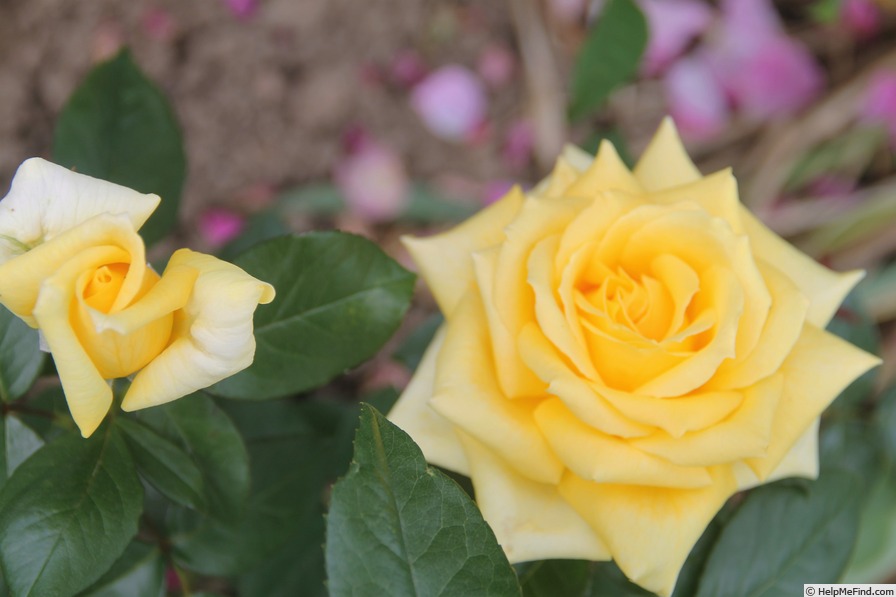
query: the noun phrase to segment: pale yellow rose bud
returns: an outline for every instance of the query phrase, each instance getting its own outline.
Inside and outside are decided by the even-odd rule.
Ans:
[[[785,476],[815,477],[818,467],[817,431],[820,414],[846,385],[880,361],[824,330],[841,301],[863,274],[828,271],[776,236],[742,207],[730,170],[702,177],[688,157],[670,120],[665,120],[633,172],[622,163],[611,144],[605,142],[594,159],[573,147],[565,150],[552,174],[527,195],[517,189],[458,227],[434,237],[404,241],[447,320],[389,418],[411,435],[431,462],[472,477],[478,504],[512,562],[553,558],[614,559],[629,578],[659,595],[670,595],[688,553],[721,506],[735,491]]]
[[[135,376],[121,406],[130,411],[168,402],[226,378],[252,364],[255,347],[252,319],[256,305],[273,301],[274,288],[253,278],[232,264],[184,249],[175,252],[161,277],[146,264],[144,244],[137,231],[159,203],[159,198],[67,170],[38,158],[25,161],[16,174],[9,194],[0,203],[0,302],[27,323],[40,330],[53,357],[74,420],[85,437],[93,433],[108,412],[113,399],[108,379]]]

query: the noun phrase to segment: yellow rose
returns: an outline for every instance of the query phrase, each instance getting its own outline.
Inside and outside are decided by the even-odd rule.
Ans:
[[[726,499],[738,490],[785,476],[817,476],[817,431],[820,414],[846,385],[879,361],[823,330],[861,273],[838,274],[822,267],[773,234],[739,204],[735,178],[726,170],[703,178],[688,157],[670,120],[665,121],[633,172],[623,165],[611,144],[604,142],[596,158],[568,148],[549,177],[527,195],[516,188],[495,204],[447,233],[405,242],[447,319],[389,418],[416,439],[430,462],[472,477],[478,504],[512,562],[551,558],[614,559],[629,578],[651,591],[669,596],[688,553]]]
[[[108,379],[135,375],[121,408],[130,411],[165,403],[212,384],[249,366],[254,356],[253,314],[258,304],[273,301],[274,287],[217,258],[183,249],[174,253],[161,277],[147,265],[143,241],[137,231],[159,204],[160,198],[79,174],[35,157],[20,165],[8,194],[0,203],[0,303],[39,331],[54,359],[72,416],[85,438],[94,433],[114,401]]]

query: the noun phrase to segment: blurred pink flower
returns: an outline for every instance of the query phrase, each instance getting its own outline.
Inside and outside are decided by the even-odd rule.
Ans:
[[[255,13],[258,4],[258,0],[224,0],[225,4],[235,17],[242,20],[248,19]]]
[[[708,60],[731,101],[749,116],[762,119],[791,113],[803,107],[817,95],[823,86],[823,73],[814,58],[802,44],[788,36],[782,28],[779,17],[769,0],[724,0],[722,4],[722,18],[719,29],[712,35],[705,47]]]
[[[212,207],[201,214],[198,223],[198,230],[201,237],[209,246],[217,248],[223,246],[241,234],[245,226],[245,218],[240,214],[224,208]]]
[[[510,81],[514,74],[516,58],[514,54],[505,46],[498,44],[491,44],[482,51],[479,57],[477,65],[477,70],[480,76],[487,84],[493,88],[499,88],[505,85]]]
[[[807,185],[807,189],[810,196],[815,197],[845,197],[854,191],[856,187],[856,181],[841,175],[833,174],[824,174],[813,180]]]
[[[367,222],[375,223],[394,219],[404,210],[410,200],[408,180],[400,157],[392,150],[376,141],[366,134],[359,134],[353,140],[346,155],[335,165],[334,180],[344,197],[349,210]]]
[[[469,69],[459,65],[447,65],[431,73],[414,88],[411,95],[411,105],[432,133],[441,138],[451,141],[461,141],[469,139],[483,123],[486,117],[487,103],[485,91],[481,82]]]
[[[728,104],[723,90],[716,78],[703,53],[697,53],[676,61],[665,75],[664,82],[668,111],[675,121],[682,135],[688,140],[701,140],[711,137],[722,131],[727,124],[730,116]]]
[[[164,9],[160,8],[149,8],[142,14],[142,25],[143,29],[149,38],[160,41],[167,41],[173,38],[177,30],[176,22],[170,13]]]
[[[420,54],[414,50],[410,49],[406,49],[397,53],[393,58],[390,67],[390,74],[393,82],[403,87],[410,88],[417,84],[425,77],[427,70],[426,64]]]
[[[693,39],[703,34],[712,21],[713,11],[703,0],[639,0],[639,4],[647,19],[649,31],[649,40],[642,64],[642,72],[649,77],[661,74],[675,59],[679,57]]]
[[[535,141],[534,132],[530,123],[525,120],[521,120],[512,124],[506,132],[502,149],[502,159],[505,165],[510,169],[516,171],[524,169],[530,162],[532,155]]]
[[[859,38],[869,38],[878,33],[882,25],[883,16],[880,7],[872,0],[843,0],[840,11],[840,18],[846,28]]]
[[[866,91],[859,116],[861,121],[873,125],[882,125],[888,132],[892,146],[896,148],[896,70],[888,70],[875,73]]]

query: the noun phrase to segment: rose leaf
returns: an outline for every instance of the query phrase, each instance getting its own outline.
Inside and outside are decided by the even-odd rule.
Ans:
[[[88,439],[70,433],[43,447],[21,465],[10,478],[0,493],[0,563],[12,594],[23,596],[60,597],[74,594],[93,583],[117,560],[137,531],[137,523],[143,507],[143,492],[125,443],[115,426],[107,425]]]
[[[134,541],[128,545],[123,554],[103,576],[87,590],[79,594],[79,597],[157,597],[164,594],[166,562],[159,549],[144,543]]]
[[[254,320],[257,347],[254,362],[249,368],[211,387],[209,391],[223,397],[256,400],[283,397],[320,386],[339,374],[373,356],[398,327],[410,303],[415,277],[368,240],[358,236],[339,232],[316,232],[297,236],[283,237],[257,245],[235,259],[234,263],[256,278],[270,282],[277,290],[277,296],[271,305],[257,311]]]
[[[39,348],[38,332],[30,327],[4,307],[0,306],[0,401],[9,402],[22,396],[31,386],[41,369],[45,355]]]
[[[855,541],[860,517],[861,492],[856,491],[857,481],[855,475],[843,469],[828,469],[814,482],[796,483],[785,481],[761,487],[751,491],[721,533],[708,559],[700,581],[697,596],[736,595],[746,597],[800,595],[804,582],[836,583],[848,563]]]
[[[161,92],[138,68],[127,51],[122,51],[113,58],[96,66],[70,98],[60,114],[54,134],[53,157],[56,162],[78,172],[106,180],[146,193],[155,193],[162,198],[161,204],[140,231],[148,245],[166,235],[176,223],[179,201],[186,174],[186,160],[180,128],[168,101]]]
[[[520,596],[520,588],[514,572],[490,529],[473,502],[456,483],[427,465],[420,450],[407,434],[389,422],[372,407],[364,405],[355,442],[354,459],[348,473],[333,488],[325,546],[328,586],[333,597],[348,595],[465,595]]]

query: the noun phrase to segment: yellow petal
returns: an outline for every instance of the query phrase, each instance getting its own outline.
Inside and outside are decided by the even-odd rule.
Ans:
[[[645,436],[651,433],[652,428],[624,417],[598,393],[590,384],[570,370],[568,366],[534,323],[530,323],[523,330],[519,338],[521,354],[528,365],[549,385],[547,393],[560,399],[578,419],[598,430],[621,437],[636,437]]]
[[[766,479],[825,409],[848,384],[867,371],[880,363],[880,359],[859,349],[847,342],[810,324],[806,324],[800,338],[781,368],[784,378],[782,397],[774,420],[767,457],[746,460],[760,479]]]
[[[713,467],[709,469],[713,482],[704,488],[680,489],[602,484],[584,480],[571,473],[565,475],[559,486],[560,493],[570,504],[594,529],[608,547],[613,558],[628,577],[641,586],[662,596],[667,597],[672,593],[680,570],[692,548],[706,527],[736,487],[734,476],[727,467]]]
[[[549,200],[528,198],[515,221],[506,228],[507,239],[501,247],[496,263],[493,287],[494,305],[511,337],[517,337],[524,326],[534,319],[534,294],[527,282],[527,266],[529,254],[539,241],[564,229],[589,201],[568,198]],[[507,396],[514,397],[530,397],[531,386],[514,376],[507,376],[504,368],[499,368],[498,372],[501,386]]]
[[[746,490],[763,483],[769,483],[783,478],[798,477],[813,479],[817,478],[819,473],[819,454],[818,441],[820,418],[814,421],[805,432],[790,449],[778,465],[764,480],[760,480],[752,469],[743,462],[735,463],[734,469],[738,482],[738,491]]]
[[[621,191],[636,195],[642,192],[642,187],[622,161],[612,143],[604,139],[600,145],[598,153],[590,167],[586,170],[564,191],[564,195],[574,197],[580,197],[592,199],[600,192],[610,190]]]
[[[754,253],[760,259],[772,264],[797,285],[810,302],[806,319],[810,324],[823,329],[829,322],[846,296],[865,274],[861,270],[842,273],[835,272],[821,265],[785,241],[769,229],[744,208],[742,208],[742,219]]]
[[[591,379],[598,379],[586,345],[577,337],[568,325],[566,315],[558,303],[555,290],[559,276],[553,269],[553,259],[559,244],[559,236],[554,235],[538,243],[530,255],[528,262],[528,282],[535,295],[535,313],[540,329],[561,353],[573,363],[581,374]]]
[[[511,563],[550,558],[563,558],[597,560],[609,560],[609,552],[593,531],[559,494],[555,485],[538,483],[518,474],[482,444],[461,431],[460,438],[471,465],[471,477],[475,491],[477,504],[496,536]]]
[[[743,399],[739,408],[726,418],[717,424],[676,437],[662,431],[649,437],[632,440],[633,445],[645,451],[662,457],[674,463],[687,466],[704,466],[729,463],[748,457],[766,455],[770,443],[774,421],[783,391],[783,376],[779,374],[768,378],[743,391]],[[665,400],[673,402],[679,399],[670,398]]]
[[[517,216],[524,199],[523,192],[515,186],[503,198],[451,230],[428,238],[403,237],[402,241],[414,260],[444,315],[449,318],[462,296],[474,282],[473,264],[470,255],[475,252],[504,242],[504,228]]]
[[[248,367],[252,362],[255,350],[255,341],[253,333],[253,315],[257,305],[272,302],[275,293],[273,287],[250,276],[238,267],[211,256],[182,249],[172,255],[165,276],[169,268],[184,266],[197,270],[199,274],[188,302],[184,308],[175,312],[171,343],[164,351],[137,374],[122,403],[123,410],[131,411],[165,403],[213,384]]]
[[[0,203],[0,264],[26,249],[53,239],[70,229],[100,214],[121,214],[129,220],[135,230],[141,227],[159,204],[160,198],[153,194],[143,194],[119,185],[77,173],[39,158],[32,158],[22,163],[17,171],[8,194]]]
[[[502,391],[508,398],[529,397],[543,395],[546,385],[523,362],[518,349],[516,335],[510,333],[495,304],[494,287],[498,257],[501,247],[494,247],[473,254],[474,269],[490,334],[491,347],[498,381]]]
[[[600,388],[599,393],[623,415],[635,421],[661,429],[674,438],[678,438],[688,432],[705,429],[718,423],[737,409],[743,401],[743,393],[731,391],[723,392],[700,392],[676,398],[658,398],[617,391],[609,388]]]
[[[427,349],[413,377],[399,399],[388,414],[388,419],[409,434],[420,447],[428,462],[453,471],[469,476],[470,470],[462,447],[451,423],[431,408],[429,402],[433,395],[437,357],[444,341],[445,329],[444,324],[438,331]]]
[[[742,234],[744,230],[744,225],[741,218],[742,210],[738,194],[737,182],[730,169],[725,169],[710,175],[647,195],[645,199],[659,205],[672,205],[684,202],[696,203],[708,213],[725,221],[735,233]]]
[[[430,403],[433,409],[457,426],[490,448],[521,474],[535,481],[550,483],[559,479],[563,466],[549,448],[534,421],[532,413],[539,400],[527,399],[509,400],[501,392],[496,380],[489,346],[488,331],[481,305],[476,294],[468,293],[457,307],[456,316],[447,321],[445,339],[439,354],[436,367],[435,394]]]
[[[701,174],[694,165],[687,153],[683,145],[671,118],[665,117],[650,143],[638,162],[634,170],[634,175],[642,186],[649,191],[661,190],[693,182],[701,178]]]
[[[121,261],[130,265],[127,275],[120,287],[112,309],[119,309],[132,301],[142,286],[146,264],[144,245],[130,221],[124,216],[102,214],[89,219],[84,222],[61,233],[52,240],[39,245],[31,250],[0,265],[0,302],[31,326],[36,327],[32,312],[42,283],[74,256],[92,247],[103,246],[119,247],[127,252],[127,258]]]
[[[764,327],[755,347],[748,354],[738,353],[738,358],[729,360],[722,363],[711,380],[706,385],[706,389],[722,389],[746,387],[777,371],[801,335],[809,303],[806,298],[793,283],[774,267],[760,260],[758,265],[772,297],[772,303]]]
[[[546,198],[552,199],[561,197],[572,183],[579,177],[579,171],[573,167],[570,163],[561,156],[557,161],[553,170],[547,179],[533,189],[532,194],[542,196]]]
[[[117,262],[128,258],[127,253],[115,247],[91,247],[73,256],[55,273],[46,279],[42,285],[33,313],[52,354],[71,414],[84,437],[89,437],[100,424],[111,406],[113,397],[111,389],[102,376],[75,333],[69,318],[70,311],[75,300],[75,286],[81,272],[92,269],[104,264]]]
[[[701,487],[710,483],[711,479],[706,469],[701,467],[690,467],[675,465],[661,458],[641,451],[625,441],[602,433],[582,423],[567,409],[561,400],[554,398],[543,402],[535,411],[535,420],[554,451],[568,468],[583,479],[604,483],[641,485],[663,487]]]

